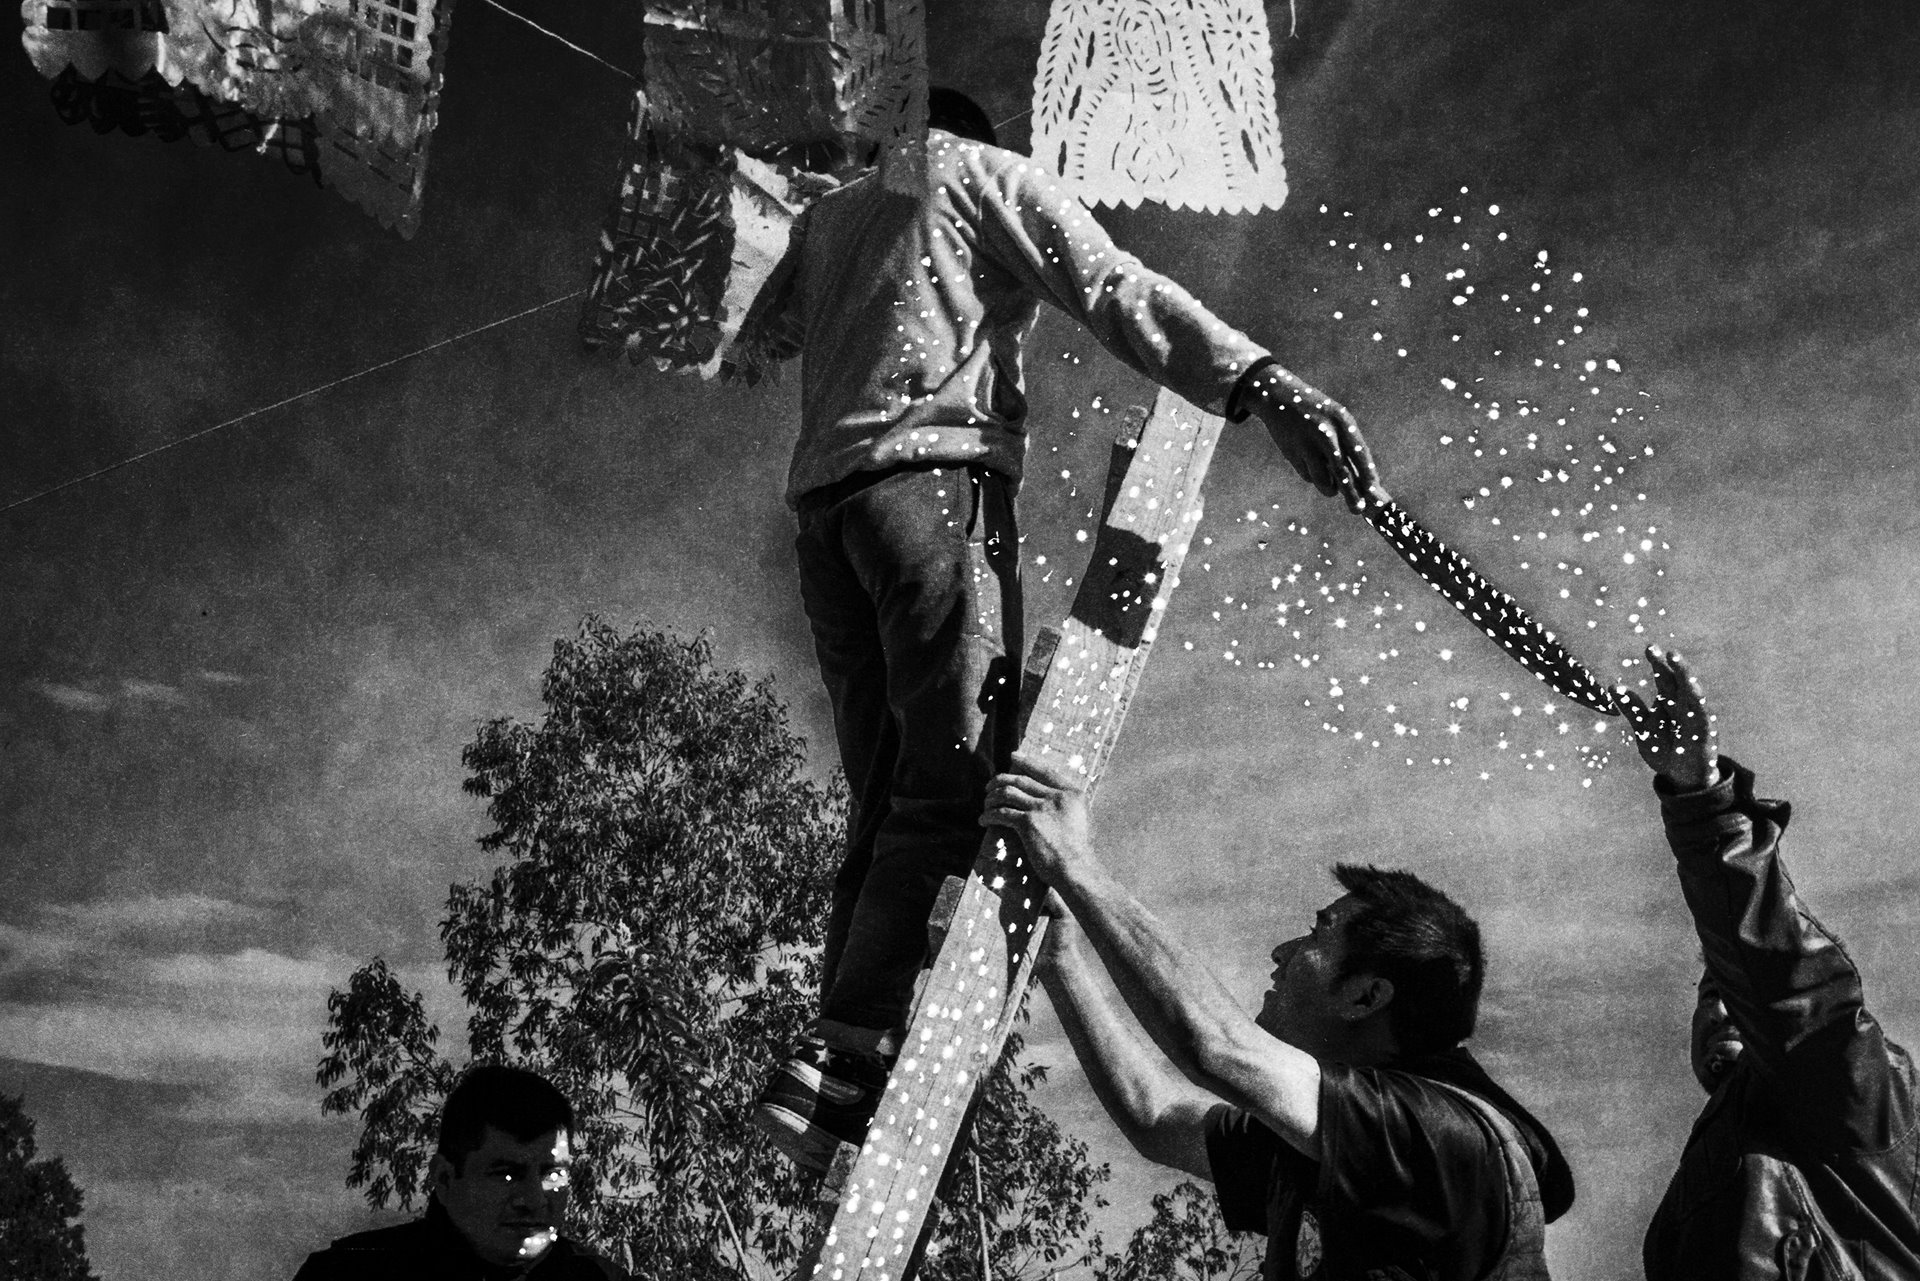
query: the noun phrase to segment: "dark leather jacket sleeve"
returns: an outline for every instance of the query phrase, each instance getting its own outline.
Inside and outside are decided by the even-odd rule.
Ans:
[[[1827,1151],[1878,1152],[1894,1144],[1913,1127],[1914,1113],[1910,1074],[1897,1068],[1882,1028],[1866,1008],[1859,973],[1841,943],[1802,903],[1779,855],[1779,842],[1791,815],[1787,802],[1755,798],[1753,773],[1722,757],[1720,783],[1695,793],[1675,793],[1663,777],[1656,780],[1667,836],[1677,860],[1679,878],[1713,978],[1759,1067],[1795,1106],[1787,1119],[1805,1141]]]

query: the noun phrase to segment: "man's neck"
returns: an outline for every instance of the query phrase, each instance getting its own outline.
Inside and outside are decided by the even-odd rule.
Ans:
[[[470,1265],[475,1275],[487,1281],[514,1281],[527,1275],[541,1260],[537,1259],[509,1265],[492,1264],[481,1258],[457,1227],[437,1198],[430,1196],[425,1219],[440,1240],[440,1249]]]
[[[1356,1067],[1380,1067],[1391,1066],[1403,1057],[1390,1028],[1381,1023],[1370,1020],[1352,1028],[1349,1034],[1326,1058]]]

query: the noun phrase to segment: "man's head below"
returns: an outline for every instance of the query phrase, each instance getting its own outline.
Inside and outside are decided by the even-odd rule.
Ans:
[[[554,1244],[566,1208],[574,1115],[570,1103],[552,1084],[532,1071],[486,1064],[467,1071],[448,1097],[443,1113],[437,1149],[429,1167],[431,1193],[480,1260],[495,1266],[532,1265]]]
[[[792,143],[762,154],[762,158],[847,180],[879,161],[870,143],[861,143],[850,134],[802,143]],[[997,133],[985,110],[965,93],[941,86],[931,86],[928,95],[928,128],[992,146],[998,145]]]
[[[1743,1039],[1709,973],[1703,972],[1698,987],[1691,1031],[1691,1064],[1695,1077],[1710,1095],[1727,1078],[1744,1049]]]
[[[984,109],[964,93],[944,86],[933,86],[929,88],[928,107],[928,128],[941,130],[958,137],[994,146],[998,145],[997,133]]]
[[[1409,872],[1340,863],[1332,872],[1346,893],[1317,914],[1311,932],[1275,947],[1273,981],[1256,1021],[1262,1028],[1316,1057],[1364,1065],[1449,1050],[1473,1032],[1484,971],[1478,926],[1454,901]]]

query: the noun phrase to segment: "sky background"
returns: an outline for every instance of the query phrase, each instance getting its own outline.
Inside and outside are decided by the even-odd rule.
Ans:
[[[773,676],[824,772],[832,739],[794,583],[782,492],[798,379],[751,389],[708,387],[581,353],[569,302],[0,515],[0,1074],[86,1191],[89,1252],[109,1280],[288,1276],[305,1252],[370,1220],[344,1181],[353,1123],[320,1119],[313,1077],[328,990],[377,953],[444,1004],[436,929],[449,883],[484,873],[482,808],[460,792],[459,750],[489,716],[538,714],[537,675],[582,614],[711,632],[720,662]],[[1291,197],[1282,211],[1226,218],[1147,207],[1100,213],[1117,238],[1355,409],[1396,494],[1605,672],[1673,633],[1703,674],[1729,749],[1797,807],[1788,853],[1801,888],[1866,969],[1870,1004],[1902,1042],[1920,1034],[1920,888],[1904,762],[1919,755],[1915,303],[1920,277],[1920,13],[1904,0],[1836,6],[1648,0],[1301,0],[1272,10]],[[1695,952],[1643,772],[1617,739],[1563,706],[1430,597],[1369,532],[1299,484],[1258,433],[1232,431],[1214,461],[1207,520],[1098,801],[1111,863],[1253,1006],[1272,947],[1334,895],[1326,864],[1356,858],[1415,868],[1480,916],[1492,964],[1477,1049],[1557,1133],[1580,1178],[1579,1204],[1548,1236],[1556,1275],[1593,1281],[1637,1275],[1638,1240],[1701,1101],[1684,1052]],[[267,160],[62,126],[23,53],[1,60],[0,503],[582,287],[614,183],[628,84],[482,4],[460,8],[421,232],[409,243]],[[1051,313],[1029,347],[1035,448],[1024,506],[1032,621],[1062,614],[1112,428],[1152,390]],[[934,73],[1008,119],[1026,108],[1046,11],[1037,0],[930,0]],[[1032,1050],[1056,1068],[1044,1104],[1117,1170],[1108,1234],[1123,1236],[1163,1178],[1124,1153],[1039,1001]],[[616,62],[635,64],[632,10],[553,0],[540,19]]]

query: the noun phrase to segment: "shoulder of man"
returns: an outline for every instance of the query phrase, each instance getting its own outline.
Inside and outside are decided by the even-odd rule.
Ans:
[[[1049,195],[1070,197],[1061,180],[1043,165],[1023,154],[994,145],[933,130],[929,134],[927,174],[930,192],[957,186],[981,186],[1000,189],[1007,193],[1022,192],[1038,197]]]
[[[1493,1080],[1466,1048],[1462,1047],[1439,1054],[1425,1056],[1396,1066],[1407,1074],[1466,1092],[1489,1105],[1513,1125],[1524,1144],[1540,1190],[1547,1221],[1556,1220],[1570,1208],[1576,1195],[1571,1168],[1549,1129],[1503,1087]],[[1469,1107],[1463,1100],[1451,1100],[1456,1106]]]

